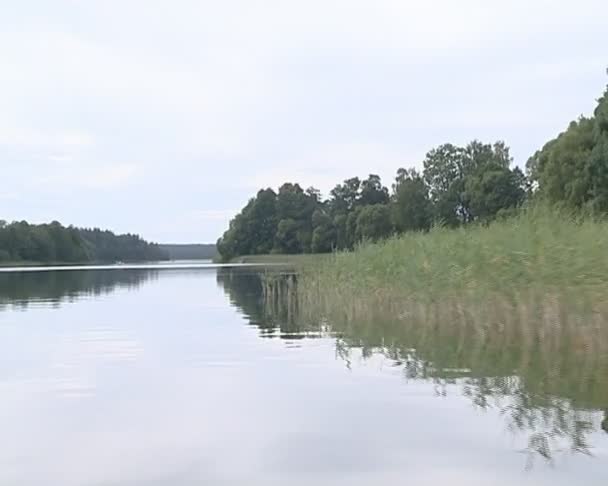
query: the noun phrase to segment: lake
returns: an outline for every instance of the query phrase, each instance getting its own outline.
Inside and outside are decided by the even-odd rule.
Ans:
[[[529,344],[516,342],[502,353],[466,333],[456,334],[437,326],[421,335],[395,321],[364,322],[346,327],[324,320],[301,320],[297,305],[266,298],[259,268],[187,264],[1,271],[0,280],[0,485],[123,486],[225,485],[381,485],[385,484],[516,485],[606,485],[608,480],[608,435],[601,427],[608,407],[605,348],[584,349],[581,360],[566,346],[555,364]],[[516,350],[521,348],[532,350],[524,356]]]

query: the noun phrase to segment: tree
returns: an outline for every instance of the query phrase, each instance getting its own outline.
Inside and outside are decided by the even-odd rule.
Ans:
[[[507,175],[512,160],[509,149],[503,142],[497,142],[492,145],[482,143],[478,141],[472,141],[465,147],[458,147],[450,144],[446,144],[430,151],[427,155],[424,162],[424,178],[429,187],[432,201],[435,209],[435,217],[450,226],[469,223],[476,219],[476,214],[473,210],[471,198],[471,187],[480,188],[482,184],[485,190],[491,190],[491,186],[481,183],[474,184],[473,180],[483,180],[483,174],[493,171],[495,178],[499,172],[508,180],[512,176]],[[493,208],[482,208],[483,200],[479,198],[475,201],[477,211],[486,214],[496,214]],[[488,196],[487,200],[499,201],[503,196],[498,195]],[[518,174],[514,174],[512,178],[517,179]]]
[[[468,216],[467,211],[467,204],[463,197],[464,191],[464,163],[465,157],[464,150],[451,144],[444,144],[428,152],[423,163],[424,167],[424,179],[429,188],[431,200],[434,206],[434,217],[449,226],[455,226],[461,222],[465,222]]]
[[[346,214],[353,210],[359,199],[360,195],[361,181],[357,176],[346,180],[341,184],[336,185],[330,192],[329,206],[332,214]]]
[[[300,236],[300,224],[294,220],[289,218],[287,219],[283,219],[279,222],[275,239],[275,249],[280,253],[293,254],[305,252]]]
[[[277,194],[269,188],[264,190],[260,190],[256,197],[248,215],[248,228],[251,254],[262,254],[269,253],[273,248],[273,240],[276,234],[278,224],[277,217]]]
[[[351,247],[351,243],[348,238],[347,231],[347,220],[348,216],[345,214],[337,214],[332,220],[335,236],[335,248],[339,250],[349,249]]]
[[[581,208],[586,204],[589,199],[591,181],[588,166],[594,146],[594,119],[582,118],[576,122],[572,122],[566,131],[548,143],[528,160],[527,169],[531,180],[538,185],[539,193],[542,198],[546,199],[549,203]]]
[[[378,204],[361,207],[356,220],[356,239],[359,241],[364,239],[374,241],[387,237],[392,233],[393,227],[392,227],[390,211],[388,205]]]
[[[488,221],[493,220],[500,211],[518,207],[523,203],[526,195],[526,178],[522,171],[518,168],[513,169],[496,167],[496,168],[480,171],[467,178],[465,185],[471,212],[475,220]]]
[[[352,249],[359,238],[357,234],[357,223],[362,207],[356,207],[347,215],[345,223],[345,240],[347,244],[346,249]]]
[[[608,212],[608,88],[600,99],[592,117],[588,118],[582,117],[570,123],[567,129],[545,145],[528,160],[527,169],[530,178],[537,187],[538,195],[549,203],[598,212]]]
[[[393,187],[393,218],[397,232],[428,230],[430,228],[432,217],[432,205],[429,195],[429,189],[421,175],[414,169],[407,170],[400,168],[397,173],[396,181]]]
[[[168,255],[158,245],[146,242],[137,235],[116,235],[109,231],[94,230],[63,226],[57,221],[47,224],[33,225],[22,221],[0,226],[0,251],[3,260],[43,262],[63,262],[68,263],[97,261],[101,262],[159,260],[167,259]]]
[[[279,221],[279,226],[281,220],[290,220],[289,226],[290,232],[295,232],[298,242],[298,246],[301,252],[309,252],[311,247],[312,233],[312,215],[319,204],[319,192],[313,188],[309,188],[305,193],[298,184],[286,183],[279,188],[277,199],[277,214]],[[278,251],[287,247],[292,247],[292,241],[285,242],[281,240],[285,234],[278,231],[275,239]]]
[[[361,183],[360,195],[358,200],[358,204],[364,206],[369,205],[388,204],[390,198],[388,189],[382,185],[380,176],[371,173],[368,178]]]
[[[312,252],[317,253],[324,253],[332,251],[336,246],[336,231],[333,222],[331,218],[324,209],[316,209],[312,217],[313,230],[311,248]]]

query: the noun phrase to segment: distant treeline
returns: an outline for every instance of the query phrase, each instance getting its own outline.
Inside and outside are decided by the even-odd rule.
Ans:
[[[34,262],[49,263],[116,262],[120,261],[129,262],[165,260],[169,258],[168,253],[156,244],[147,242],[137,235],[129,234],[117,235],[110,231],[97,229],[86,229],[76,228],[72,226],[66,227],[57,222],[53,222],[49,224],[30,224],[24,221],[9,223],[0,220],[0,262],[18,263],[23,262]]]
[[[217,249],[215,244],[160,244],[160,248],[168,253],[169,259],[174,260],[186,260],[209,259],[214,259],[217,255]]]
[[[247,254],[325,252],[352,248],[361,240],[376,240],[409,231],[427,231],[434,223],[452,227],[476,223],[483,223],[512,214],[527,201],[542,201],[547,204],[596,213],[608,212],[608,90],[600,99],[592,117],[572,122],[566,131],[548,143],[527,161],[526,174],[517,167],[513,167],[509,149],[503,141],[487,145],[476,140],[463,147],[446,143],[428,152],[422,164],[423,172],[400,168],[390,190],[373,174],[364,180],[354,177],[334,187],[327,199],[322,199],[319,191],[314,188],[303,189],[298,184],[284,183],[277,192],[269,188],[260,190],[234,218],[216,246],[224,260]]]

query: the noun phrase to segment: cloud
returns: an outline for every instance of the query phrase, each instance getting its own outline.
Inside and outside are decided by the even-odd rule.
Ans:
[[[86,166],[72,161],[68,158],[60,157],[59,160],[55,159],[52,172],[41,178],[34,179],[34,185],[40,189],[48,192],[59,191],[63,191],[76,188],[80,191],[90,189],[110,189],[114,190],[118,188],[126,185],[133,180],[137,174],[137,166],[133,164],[123,164]]]
[[[421,150],[409,153],[383,144],[373,143],[356,142],[340,144],[329,144],[287,160],[283,164],[271,167],[264,171],[258,172],[243,180],[240,187],[251,192],[261,188],[268,187],[276,189],[285,181],[296,182],[305,188],[311,186],[318,188],[326,195],[338,183],[347,178],[355,176],[364,178],[373,173],[381,175],[385,184],[390,184],[398,168],[419,165],[425,153]]]
[[[193,225],[206,221],[200,234],[213,241],[229,219],[223,211],[246,201],[257,188],[294,180],[326,190],[346,177],[378,172],[388,183],[399,166],[419,166],[424,153],[437,143],[505,139],[519,163],[581,113],[589,113],[604,85],[607,4],[598,0],[582,0],[576,3],[514,0],[507,3],[494,1],[318,0],[303,2],[229,0],[225,2],[183,0],[174,2],[105,0],[82,3],[65,0],[54,2],[13,2],[0,19],[0,54],[7,67],[0,77],[0,154],[5,178],[33,204],[9,204],[5,216],[38,219],[52,210],[56,219],[97,224],[110,220],[111,225],[155,235],[160,222],[143,217],[144,208],[128,200],[145,201],[145,213],[189,214],[204,209],[209,215],[188,216]],[[64,191],[89,191],[77,209],[63,198]],[[177,241],[194,233],[167,221]]]

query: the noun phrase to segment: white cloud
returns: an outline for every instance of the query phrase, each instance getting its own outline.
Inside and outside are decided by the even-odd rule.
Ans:
[[[0,156],[5,176],[32,205],[9,205],[6,215],[38,219],[51,209],[46,199],[70,189],[113,195],[103,206],[95,196],[83,201],[79,214],[70,204],[57,202],[52,208],[60,220],[90,218],[89,225],[115,218],[117,226],[156,235],[159,221],[143,223],[141,207],[124,203],[130,197],[146,201],[148,211],[188,214],[201,208],[218,214],[249,198],[255,188],[295,180],[327,190],[345,177],[379,172],[388,183],[400,165],[417,165],[428,148],[448,140],[463,143],[473,138],[507,140],[519,164],[579,113],[589,113],[604,84],[607,3],[597,0],[573,3],[544,0],[500,2],[496,1],[314,0],[303,2],[229,0],[221,2],[187,0],[172,2],[107,0],[84,2],[14,2],[0,20],[0,55],[6,67],[0,75]],[[200,230],[205,239],[215,240],[221,222],[219,216]],[[176,241],[192,234],[166,221]]]

